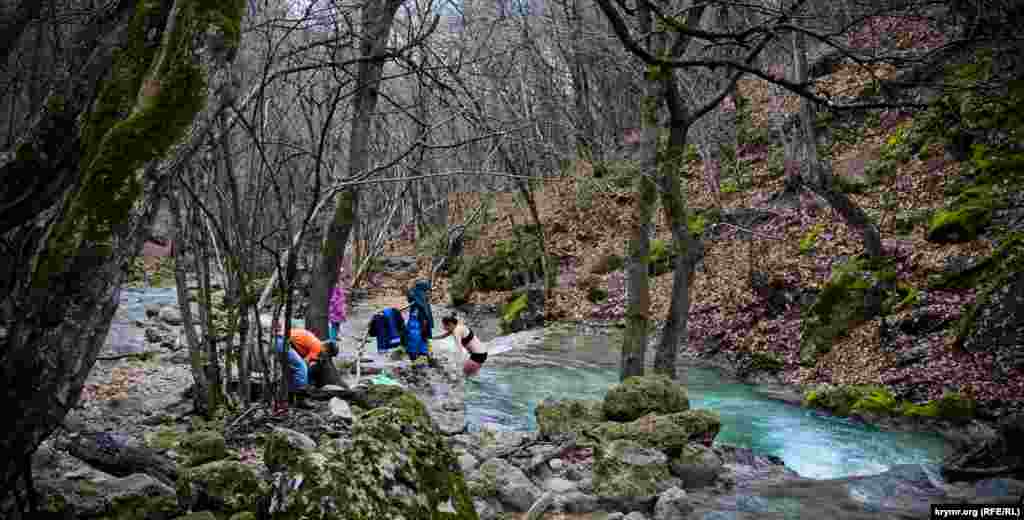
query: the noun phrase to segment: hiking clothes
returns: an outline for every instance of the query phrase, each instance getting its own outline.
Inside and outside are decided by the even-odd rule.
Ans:
[[[318,358],[322,350],[322,343],[314,334],[304,329],[296,329],[294,328],[290,330],[290,337],[293,348],[308,362]]]
[[[328,320],[333,323],[339,323],[347,320],[346,299],[346,294],[340,282],[333,287],[330,297],[328,315]]]
[[[420,308],[415,305],[410,308],[408,320],[406,326],[406,338],[405,347],[411,358],[414,353],[419,354],[425,354],[429,352],[427,340],[429,337],[429,330],[423,322]]]
[[[406,331],[400,311],[393,308],[387,308],[373,316],[369,325],[369,336],[376,337],[378,352],[383,352],[401,345]]]
[[[417,314],[421,322],[421,332],[424,338],[429,338],[433,336],[434,322],[428,294],[430,283],[424,280],[420,280],[415,283],[414,287],[407,292],[407,299],[410,304],[410,316],[413,310],[417,310]]]
[[[294,348],[288,348],[288,365],[290,377],[289,380],[289,391],[293,392],[302,390],[306,388],[309,382],[309,368],[307,363],[298,353]],[[278,335],[276,343],[277,347],[277,352],[281,352],[284,348],[284,338]]]
[[[486,362],[488,355],[487,353],[471,353],[469,359],[481,365]]]
[[[459,322],[451,333],[459,343],[468,351],[472,354],[477,353],[486,353],[487,349],[480,340],[469,327]]]

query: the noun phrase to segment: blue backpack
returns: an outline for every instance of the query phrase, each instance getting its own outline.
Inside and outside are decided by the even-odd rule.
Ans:
[[[384,352],[401,345],[405,327],[402,321],[400,312],[396,309],[392,308],[387,308],[373,317],[370,323],[369,335],[375,337],[377,341],[378,352]]]

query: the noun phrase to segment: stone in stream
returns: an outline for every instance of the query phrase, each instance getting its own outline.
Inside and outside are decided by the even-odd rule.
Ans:
[[[603,402],[603,412],[605,418],[612,421],[625,422],[632,421],[651,413],[668,414],[689,410],[688,396],[685,387],[662,375],[629,377],[621,383],[610,388]]]
[[[689,444],[682,449],[681,453],[670,461],[670,470],[672,474],[682,480],[684,489],[694,489],[712,485],[723,470],[723,464],[720,458],[713,449],[699,444]]]
[[[541,495],[541,491],[525,474],[522,470],[501,459],[490,459],[484,463],[468,477],[467,482],[471,493],[475,496],[484,498],[495,497],[507,508],[513,511],[523,512],[528,510]]]

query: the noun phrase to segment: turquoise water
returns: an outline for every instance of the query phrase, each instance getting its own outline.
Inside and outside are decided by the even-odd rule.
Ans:
[[[780,456],[787,465],[806,478],[829,478],[880,473],[897,464],[937,463],[946,452],[945,442],[937,436],[883,431],[844,419],[826,416],[807,409],[764,398],[754,391],[754,387],[727,380],[715,371],[691,367],[680,367],[680,379],[687,387],[692,407],[712,409],[721,415],[723,426],[716,442],[751,448],[759,453]],[[602,399],[609,386],[618,382],[617,362],[618,356],[616,330],[604,335],[579,336],[564,330],[546,333],[543,344],[499,353],[490,358],[478,377],[467,385],[467,419],[472,429],[486,423],[501,429],[535,430],[537,426],[533,412],[537,403],[544,399]]]

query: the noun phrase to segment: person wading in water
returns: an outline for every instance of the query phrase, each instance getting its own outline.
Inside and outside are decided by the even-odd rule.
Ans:
[[[464,371],[465,375],[470,376],[476,375],[485,361],[487,360],[488,354],[485,346],[469,327],[464,324],[459,323],[457,317],[453,314],[442,318],[442,326],[446,332],[442,335],[434,339],[442,339],[450,336],[454,336],[456,340],[469,354],[469,359],[464,366]]]

